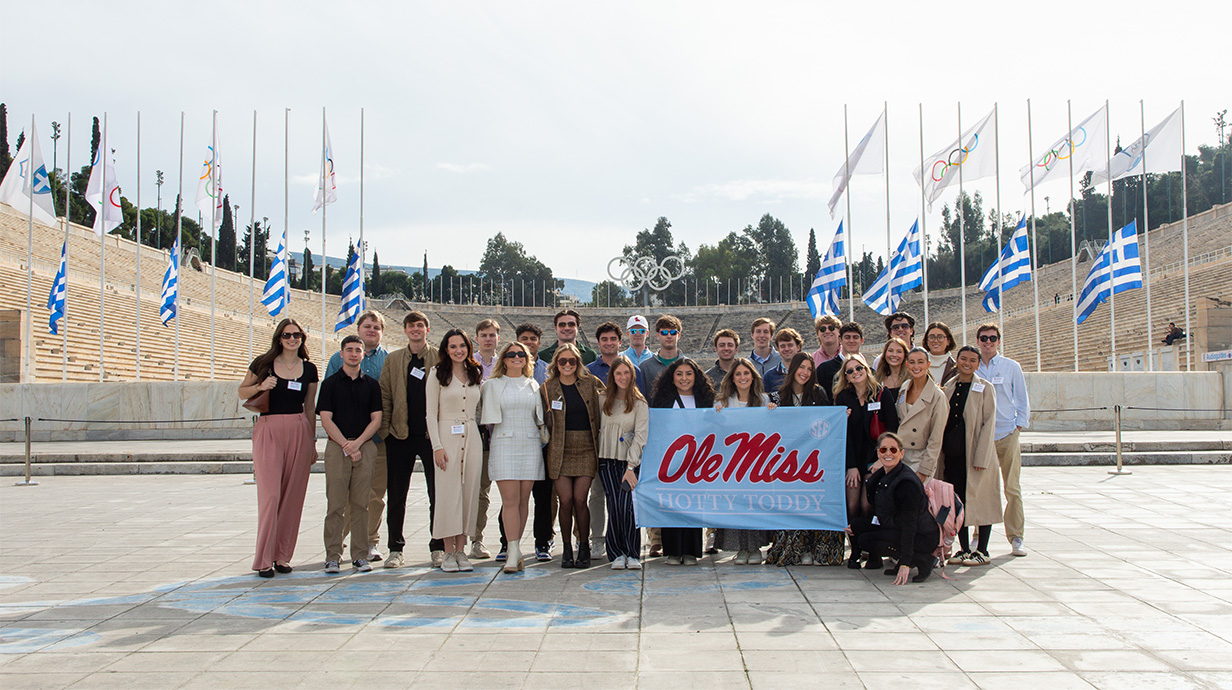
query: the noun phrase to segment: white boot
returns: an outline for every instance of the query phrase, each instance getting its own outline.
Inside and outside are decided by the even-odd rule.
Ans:
[[[509,573],[515,573],[520,571],[523,567],[522,557],[520,551],[520,544],[516,541],[510,540],[508,544],[507,553],[507,559],[503,568],[504,572]]]

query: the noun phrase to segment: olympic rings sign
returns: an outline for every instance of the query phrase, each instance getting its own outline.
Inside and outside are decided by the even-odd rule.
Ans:
[[[665,291],[669,285],[683,276],[685,268],[682,260],[678,256],[670,255],[661,262],[656,262],[653,256],[616,257],[609,262],[608,273],[611,278],[634,292],[646,286],[657,292]],[[617,272],[615,264],[619,264],[623,267]]]
[[[965,147],[961,145],[957,148],[951,151],[945,159],[935,161],[932,166],[931,170],[932,180],[940,183],[947,173],[949,168],[960,166],[965,163],[971,152],[978,148],[979,136],[977,132],[970,147]],[[940,166],[940,171],[938,174],[938,166]]]
[[[1070,158],[1078,147],[1084,144],[1087,138],[1087,134],[1085,128],[1079,126],[1073,133],[1059,144],[1057,149],[1053,149],[1046,153],[1036,167],[1043,167],[1047,172],[1051,170],[1053,165],[1058,162]],[[1081,135],[1081,140],[1076,142],[1074,140],[1074,135]]]

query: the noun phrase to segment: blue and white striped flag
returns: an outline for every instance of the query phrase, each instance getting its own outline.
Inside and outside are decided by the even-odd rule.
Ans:
[[[1112,242],[1104,247],[1096,258],[1095,262],[1085,281],[1079,298],[1077,323],[1081,324],[1092,314],[1100,303],[1105,301],[1113,294],[1143,286],[1142,271],[1136,238],[1136,220],[1131,222],[1113,234]]]
[[[341,307],[335,329],[335,333],[354,323],[365,308],[365,299],[359,253],[353,253],[344,278],[341,300]]]
[[[287,258],[286,233],[284,229],[284,233],[277,248],[264,289],[261,301],[272,317],[280,314],[289,301],[289,290],[287,270],[288,263]]]
[[[49,295],[47,307],[50,311],[49,320],[49,332],[54,335],[58,335],[58,322],[65,314],[66,291],[67,241],[63,245],[59,268]]]
[[[165,327],[178,313],[178,277],[181,258],[181,239],[178,233],[168,259],[168,264],[163,278],[160,311],[160,318]]]
[[[903,293],[923,284],[923,261],[921,248],[922,242],[918,218],[891,256],[889,263],[863,296],[863,301],[871,308],[881,314],[887,316],[897,311]]]
[[[999,259],[988,268],[981,279],[980,288],[986,292],[983,302],[986,312],[997,312],[1001,306],[1001,294],[1020,283],[1031,280],[1030,260],[1025,215],[1023,215],[1009,241],[1003,248]]]
[[[833,240],[821,263],[820,269],[808,293],[807,302],[814,319],[823,314],[840,316],[838,300],[840,288],[847,284],[846,263],[846,236],[842,222],[840,222]]]

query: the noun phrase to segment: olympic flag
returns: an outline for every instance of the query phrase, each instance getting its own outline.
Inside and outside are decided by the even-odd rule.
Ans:
[[[1162,173],[1180,170],[1181,151],[1181,122],[1179,108],[1145,134],[1146,145],[1141,137],[1110,159],[1109,167],[1113,181],[1143,174],[1144,159],[1147,173]],[[1107,175],[1104,169],[1097,168],[1093,173],[1092,185],[1106,182]]]
[[[6,203],[24,214],[30,211],[31,190],[33,186],[33,215],[36,220],[47,225],[55,225],[57,221],[49,178],[41,153],[37,132],[32,122],[31,136],[26,137],[11,164],[9,170],[0,186],[0,202]]]
[[[195,202],[198,208],[204,216],[209,217],[213,212],[213,220],[215,224],[221,224],[223,219],[223,196],[221,180],[221,160],[217,130],[215,130],[212,144],[208,147],[207,156],[203,162]]]
[[[885,146],[885,125],[886,113],[883,112],[836,173],[833,179],[833,192],[828,204],[831,217],[833,218],[838,201],[846,190],[851,176],[859,174],[882,174],[884,170]]]
[[[1020,171],[1021,180],[1028,193],[1032,187],[1032,181],[1037,186],[1049,179],[1068,176],[1072,157],[1073,174],[1077,175],[1089,171],[1103,170],[1105,166],[1107,116],[1105,108],[1101,106],[1097,111],[1074,127],[1070,132],[1053,143],[1046,152],[1035,158],[1031,165],[1023,167]]]
[[[990,177],[996,174],[996,129],[994,123],[995,108],[984,118],[963,133],[961,137],[933,155],[925,159],[923,168],[918,167],[912,172],[918,184],[922,184],[929,210],[934,202],[948,186],[957,180],[960,168],[966,181]]]
[[[85,196],[88,203],[95,208],[94,230],[100,237],[121,224],[123,219],[118,182],[116,177],[115,160],[110,145],[105,126],[102,137],[94,158]],[[104,176],[107,190],[103,192]]]
[[[332,149],[327,127],[323,121],[323,129],[324,145],[318,187],[314,194],[314,200],[313,213],[327,205],[336,201],[336,182]]]

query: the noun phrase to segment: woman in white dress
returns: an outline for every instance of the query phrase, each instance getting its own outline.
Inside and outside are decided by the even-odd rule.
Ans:
[[[482,446],[476,421],[479,404],[482,367],[473,354],[471,341],[462,329],[452,329],[445,334],[440,347],[437,363],[426,385],[426,401],[427,429],[434,451],[436,501],[433,505],[432,538],[443,540],[445,554],[440,568],[445,572],[471,572],[473,567],[465,555],[466,537],[475,535],[482,468]]]
[[[501,516],[508,540],[507,559],[504,568],[505,572],[516,572],[524,568],[519,546],[527,522],[529,498],[535,481],[545,479],[541,432],[544,422],[544,414],[537,384],[533,377],[532,357],[528,349],[519,342],[510,342],[502,349],[491,378],[483,383],[480,422],[491,426],[491,441],[489,459],[489,476],[497,484],[502,500]]]
[[[716,409],[731,408],[764,407],[775,408],[768,395],[764,392],[762,379],[749,359],[741,357],[736,359],[721,383],[715,403]],[[720,549],[737,551],[731,562],[735,565],[759,564],[763,562],[761,548],[773,535],[762,530],[724,528],[717,531],[716,546]]]

